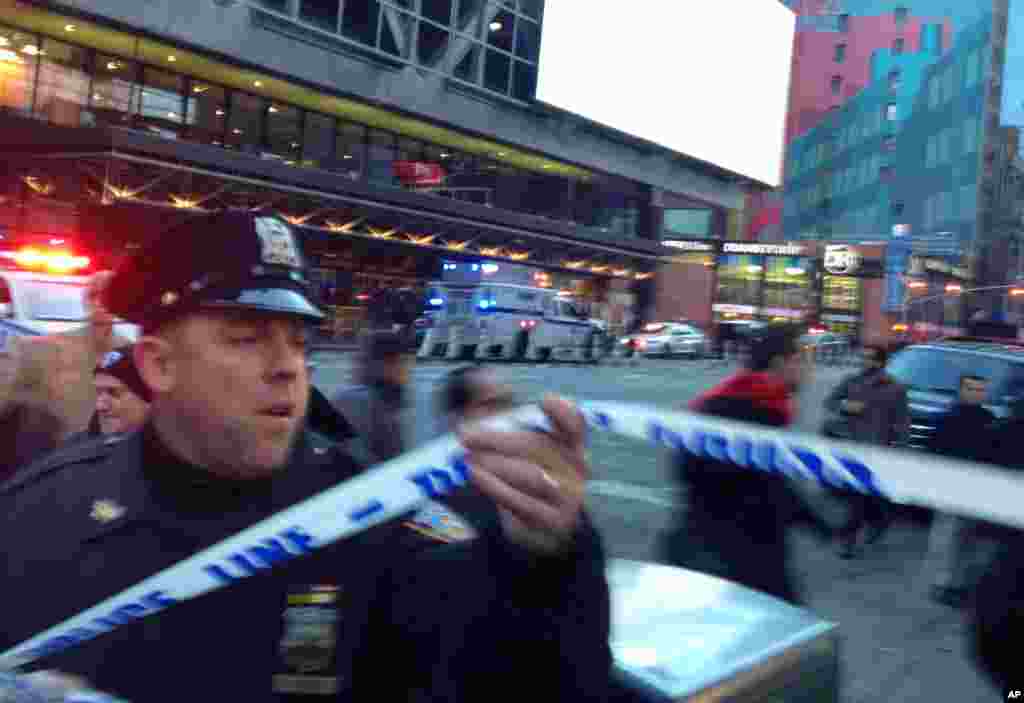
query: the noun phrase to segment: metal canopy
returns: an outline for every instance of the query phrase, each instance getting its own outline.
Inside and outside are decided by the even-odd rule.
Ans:
[[[636,240],[628,247],[570,236],[571,224],[515,213],[488,211],[486,219],[471,211],[485,208],[397,190],[392,192],[346,181],[336,174],[292,168],[267,159],[115,129],[68,129],[44,127],[54,132],[43,143],[3,146],[8,152],[5,174],[7,193],[18,187],[31,198],[100,207],[137,204],[168,211],[168,218],[236,206],[273,212],[305,231],[308,247],[321,254],[350,246],[356,240],[386,242],[407,249],[513,262],[589,275],[635,279],[648,278],[662,259],[657,242]],[[539,220],[533,228],[523,220]]]

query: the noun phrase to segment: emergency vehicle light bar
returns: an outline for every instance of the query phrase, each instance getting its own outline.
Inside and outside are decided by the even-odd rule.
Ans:
[[[43,251],[33,248],[24,248],[14,252],[0,252],[0,256],[14,261],[18,267],[31,270],[44,270],[52,273],[67,274],[87,268],[92,263],[89,257],[77,256],[63,250],[53,251]]]

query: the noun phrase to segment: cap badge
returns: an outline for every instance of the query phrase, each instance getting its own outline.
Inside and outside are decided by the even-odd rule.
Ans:
[[[264,264],[301,268],[302,265],[300,255],[291,230],[286,224],[274,218],[269,217],[255,218],[255,227],[262,244],[262,253],[261,258]]]
[[[123,358],[123,353],[116,351],[112,351],[106,354],[105,354],[100,365],[103,368],[109,368],[115,364]]]
[[[108,499],[102,499],[94,502],[91,510],[90,517],[99,522],[105,524],[114,521],[124,515],[126,509],[113,501]]]

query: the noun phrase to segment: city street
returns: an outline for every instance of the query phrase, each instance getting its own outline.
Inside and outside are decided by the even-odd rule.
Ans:
[[[843,636],[843,703],[995,700],[996,695],[970,665],[964,649],[964,629],[959,612],[931,603],[919,566],[926,546],[927,529],[908,521],[901,521],[860,560],[844,561],[809,536],[799,535],[794,544],[797,568],[812,609],[823,618],[839,623]],[[590,488],[589,507],[613,557],[658,561],[657,544],[678,494],[670,480],[665,453],[629,439],[604,435],[595,437],[592,448],[595,475]],[[732,370],[715,361],[640,360],[634,365],[494,365],[522,396],[535,399],[547,391],[584,398],[644,402],[666,407],[679,406]],[[801,398],[800,429],[815,431],[821,419],[819,408],[828,391],[848,369],[818,368]],[[434,417],[431,395],[452,365],[441,363],[418,364],[414,372],[418,417]],[[346,357],[322,356],[313,380],[327,392],[349,382],[350,364]],[[431,423],[419,422],[426,440]],[[831,508],[827,513],[837,520],[841,512]]]

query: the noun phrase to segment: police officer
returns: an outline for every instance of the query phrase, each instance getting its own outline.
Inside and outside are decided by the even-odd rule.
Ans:
[[[497,505],[503,530],[466,539],[415,545],[399,520],[268,570],[273,550],[237,554],[220,575],[226,586],[39,660],[35,666],[83,677],[95,687],[137,702],[194,700],[475,701],[500,693],[563,701],[604,699],[611,666],[608,596],[601,542],[582,514],[585,461],[582,418],[569,403],[549,397],[543,405],[555,429],[548,435],[466,428],[463,437],[475,489]],[[0,493],[0,568],[4,597],[0,602],[0,652],[288,506],[358,474],[361,468],[334,446],[302,429],[309,391],[304,355],[305,325],[322,317],[308,296],[304,265],[291,228],[278,219],[247,211],[229,211],[194,218],[156,238],[118,269],[106,295],[110,312],[144,328],[133,358],[152,396],[150,418],[141,433],[71,447],[27,471]]]

